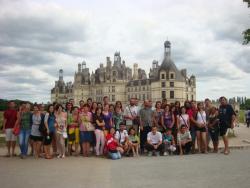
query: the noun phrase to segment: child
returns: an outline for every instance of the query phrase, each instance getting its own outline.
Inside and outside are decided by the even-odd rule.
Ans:
[[[172,134],[172,130],[170,129],[166,129],[164,133],[163,134],[163,138],[164,150],[164,154],[162,155],[167,156],[169,153],[170,155],[176,150],[174,138]]]
[[[128,132],[127,132],[125,123],[121,122],[119,126],[120,129],[117,131],[116,131],[115,135],[115,139],[117,140],[119,145],[124,151],[125,154],[126,152],[126,155],[130,155],[128,153]]]
[[[139,157],[139,151],[138,153],[139,147],[139,137],[134,133],[136,133],[134,128],[133,127],[129,129],[129,134],[128,138],[129,142],[129,147],[128,152],[132,149],[133,155],[135,158],[135,156]]]

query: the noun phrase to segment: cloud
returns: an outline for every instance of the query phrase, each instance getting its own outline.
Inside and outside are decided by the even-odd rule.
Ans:
[[[58,70],[63,68],[65,81],[73,81],[74,74],[77,69],[77,64],[85,60],[91,71],[95,70],[101,62],[105,64],[107,55],[113,59],[114,51],[120,51],[127,65],[132,67],[133,63],[137,63],[148,72],[154,59],[162,62],[164,49],[163,44],[168,38],[172,44],[172,58],[179,69],[186,68],[189,75],[193,74],[197,76],[197,95],[199,99],[207,97],[215,98],[222,94],[227,96],[242,95],[249,95],[250,89],[245,87],[250,76],[250,46],[241,46],[242,40],[242,31],[250,27],[249,18],[249,10],[241,1],[204,1],[194,0],[188,1],[180,0],[176,1],[164,0],[155,1],[151,0],[129,1],[116,2],[112,0],[108,1],[57,1],[49,2],[32,0],[11,1],[1,0],[0,7],[0,82],[1,98],[18,98],[27,100],[47,102],[50,98],[50,91],[58,77]]]

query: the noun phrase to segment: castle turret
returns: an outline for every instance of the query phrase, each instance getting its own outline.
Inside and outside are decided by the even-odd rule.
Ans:
[[[133,79],[136,80],[138,79],[138,65],[136,62],[133,66]]]
[[[59,72],[59,81],[62,82],[63,82],[63,69],[60,69]]]

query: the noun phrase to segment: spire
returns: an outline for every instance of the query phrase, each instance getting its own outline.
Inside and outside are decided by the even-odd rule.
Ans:
[[[165,41],[164,46],[164,57],[168,56],[169,58],[171,55],[171,45],[170,41],[166,40],[168,41]]]

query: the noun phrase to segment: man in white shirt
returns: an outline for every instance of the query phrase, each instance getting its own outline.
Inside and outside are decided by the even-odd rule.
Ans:
[[[159,156],[160,152],[162,152],[163,147],[162,144],[162,135],[158,130],[157,132],[157,128],[156,126],[152,126],[152,131],[147,134],[147,141],[146,148],[148,152],[148,156],[152,156],[153,154],[157,156]]]
[[[128,150],[128,133],[126,129],[125,123],[121,122],[119,126],[120,127],[119,131],[116,131],[115,135],[115,139],[119,141],[118,142],[121,148],[122,147],[123,149],[125,154]]]
[[[124,111],[124,118],[126,122],[126,127],[128,131],[131,127],[135,128],[137,135],[138,133],[139,121],[138,110],[138,106],[136,106],[136,99],[132,98],[130,100],[130,104],[127,106],[126,107]]]

